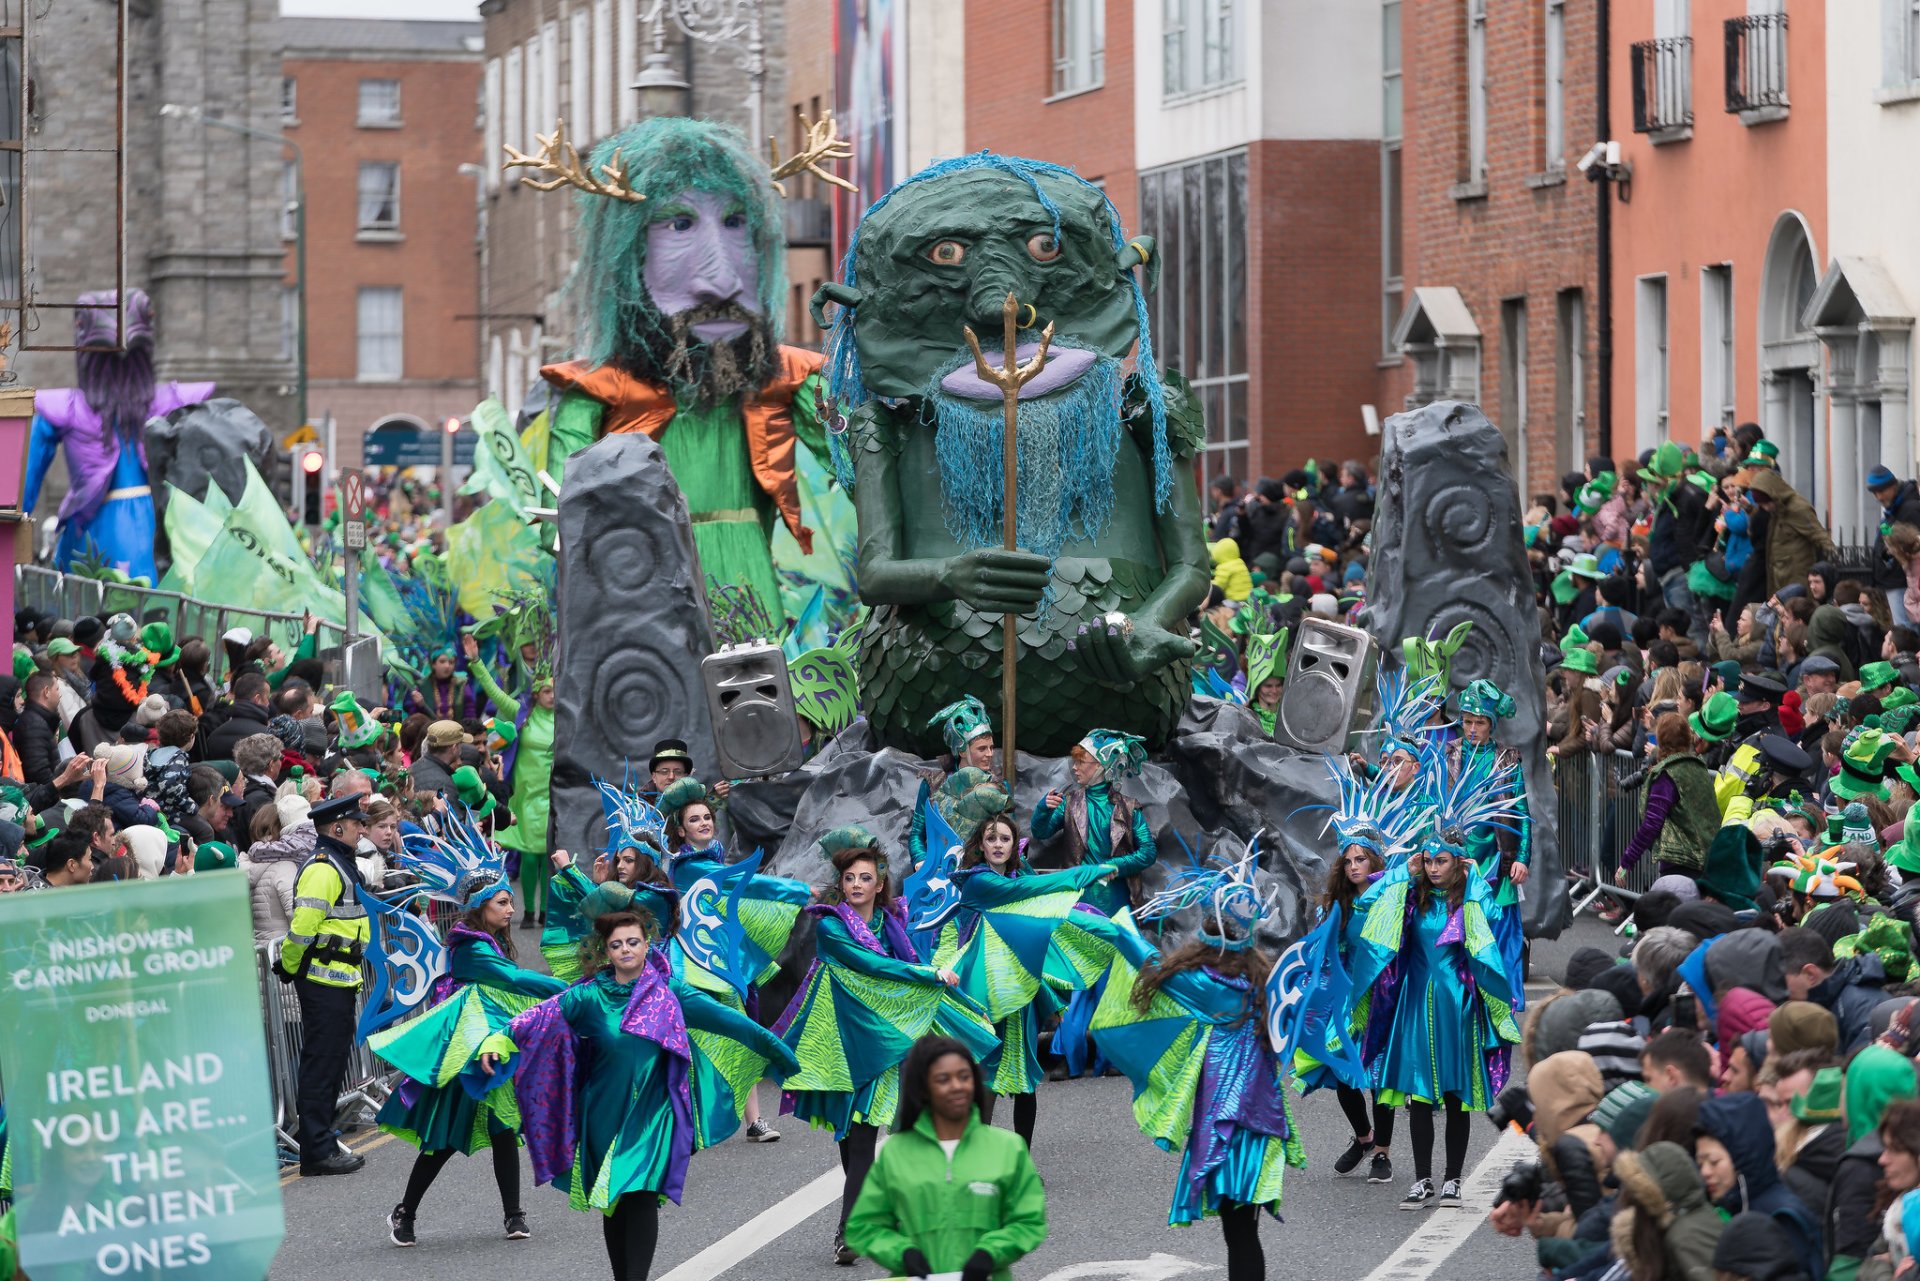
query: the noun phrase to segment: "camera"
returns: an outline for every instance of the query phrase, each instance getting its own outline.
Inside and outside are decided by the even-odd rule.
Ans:
[[[1543,1167],[1539,1161],[1523,1161],[1518,1164],[1506,1175],[1501,1184],[1495,1202],[1496,1206],[1513,1202],[1538,1202],[1542,1197],[1546,1181]]]
[[[1497,1130],[1504,1130],[1510,1125],[1518,1125],[1522,1130],[1531,1128],[1534,1111],[1527,1088],[1524,1084],[1514,1083],[1509,1085],[1498,1094],[1487,1111],[1487,1117]]]

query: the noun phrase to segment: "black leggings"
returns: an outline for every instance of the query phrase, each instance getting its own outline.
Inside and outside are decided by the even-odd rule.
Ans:
[[[1337,1098],[1356,1138],[1371,1133],[1373,1146],[1383,1151],[1390,1147],[1394,1123],[1393,1107],[1380,1103],[1376,1090],[1370,1120],[1365,1095],[1361,1090],[1343,1085],[1337,1087]]]
[[[1445,1132],[1446,1163],[1444,1180],[1458,1180],[1462,1175],[1470,1134],[1470,1117],[1456,1096],[1446,1095],[1445,1100],[1446,1117]],[[1433,1104],[1410,1100],[1407,1103],[1416,1179],[1431,1179],[1431,1160],[1434,1137]]]
[[[638,1191],[622,1195],[615,1204],[612,1214],[602,1217],[603,1234],[614,1281],[647,1281],[657,1244],[659,1195],[651,1191]]]
[[[1030,1150],[1037,1117],[1037,1094],[1032,1092],[1013,1095],[1013,1111],[1014,1129]],[[991,1125],[998,1096],[988,1092],[982,1114],[982,1122]]]
[[[1259,1206],[1227,1202],[1220,1207],[1219,1216],[1227,1251],[1226,1281],[1265,1281],[1264,1255],[1259,1240]]]
[[[490,1140],[493,1168],[505,1215],[520,1213],[520,1168],[516,1134],[512,1131],[492,1135]],[[409,1214],[416,1212],[425,1195],[449,1159],[456,1153],[457,1149],[444,1149],[439,1151],[419,1153],[413,1166],[401,1204]]]
[[[839,1228],[843,1231],[851,1211],[874,1161],[878,1132],[874,1125],[855,1122],[850,1125],[847,1137],[838,1144],[845,1179],[839,1219]]]

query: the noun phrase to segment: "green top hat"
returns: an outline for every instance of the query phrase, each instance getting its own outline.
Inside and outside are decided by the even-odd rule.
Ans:
[[[696,778],[689,776],[677,780],[661,792],[658,807],[663,816],[670,820],[676,818],[681,811],[693,802],[707,802],[707,786]]]
[[[1731,693],[1720,691],[1710,696],[1701,708],[1688,717],[1688,725],[1692,732],[1704,741],[1715,743],[1724,741],[1734,730],[1738,717],[1738,701]]]
[[[1876,661],[1865,664],[1858,673],[1861,691],[1866,692],[1897,683],[1900,679],[1897,671],[1890,662]]]
[[[1579,623],[1573,623],[1559,642],[1563,653],[1570,652],[1575,649],[1582,649],[1591,643],[1591,639]]]
[[[1613,471],[1607,471],[1599,474],[1576,492],[1576,504],[1581,511],[1588,514],[1596,512],[1612,497],[1617,483],[1617,476]]]
[[[1679,479],[1684,473],[1686,466],[1684,449],[1676,442],[1670,440],[1661,443],[1655,450],[1646,467],[1639,470],[1638,474],[1640,478],[1654,484],[1663,484]]]
[[[1897,685],[1881,696],[1883,728],[1886,724],[1885,713],[1910,708],[1920,704],[1920,694],[1906,685]]]
[[[217,840],[198,844],[195,851],[193,870],[197,872],[231,869],[237,865],[237,852],[231,845]]]
[[[171,626],[163,620],[145,624],[140,631],[141,645],[156,656],[154,662],[157,667],[165,667],[177,663],[182,652],[175,643]]]
[[[1592,676],[1598,676],[1597,658],[1590,650],[1583,648],[1576,648],[1565,651],[1562,665],[1565,670]]]
[[[1510,718],[1515,712],[1515,701],[1490,680],[1482,678],[1473,681],[1457,696],[1461,715],[1474,715],[1494,719]]]
[[[1889,794],[1884,781],[1887,762],[1898,743],[1877,725],[1870,724],[1857,728],[1848,737],[1840,754],[1840,769],[1831,782],[1832,793],[1849,802],[1871,796],[1886,800]]]
[[[1590,553],[1577,554],[1567,571],[1574,576],[1598,580],[1606,576],[1598,567],[1597,557]]]
[[[342,751],[350,751],[378,744],[383,736],[386,726],[366,713],[352,692],[342,690],[327,706],[335,714],[338,727],[337,744]]]
[[[463,765],[452,771],[451,778],[459,799],[468,809],[474,818],[485,818],[496,808],[497,802],[482,779],[476,768],[470,765]]]
[[[1815,1072],[1807,1090],[1792,1097],[1789,1109],[1798,1120],[1810,1125],[1831,1123],[1840,1120],[1843,1073],[1840,1067],[1826,1067]]]

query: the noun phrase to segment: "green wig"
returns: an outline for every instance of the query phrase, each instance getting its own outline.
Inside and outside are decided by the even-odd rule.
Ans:
[[[773,340],[778,342],[784,310],[784,227],[768,166],[754,154],[739,129],[708,121],[677,117],[657,117],[632,125],[602,140],[591,152],[586,167],[596,174],[618,154],[632,190],[646,198],[636,203],[584,192],[578,196],[580,218],[577,233],[578,258],[567,288],[576,331],[576,356],[595,368],[609,363],[634,347],[634,334],[664,334],[666,327],[644,284],[647,227],[667,214],[674,196],[689,190],[722,193],[740,200],[758,261],[758,299]]]

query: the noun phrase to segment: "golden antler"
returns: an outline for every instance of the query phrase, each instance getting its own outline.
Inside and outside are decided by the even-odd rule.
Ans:
[[[634,203],[644,201],[646,197],[631,187],[627,171],[618,149],[596,174],[586,171],[576,149],[566,140],[564,120],[557,120],[555,130],[550,135],[535,135],[540,147],[538,155],[529,156],[510,145],[503,146],[508,158],[502,169],[529,168],[552,177],[544,179],[525,174],[519,177],[523,184],[542,191],[550,191],[569,186],[590,193]]]
[[[822,168],[820,163],[851,159],[853,154],[850,142],[838,136],[836,123],[831,111],[826,111],[818,121],[810,122],[801,114],[800,121],[806,132],[806,141],[802,150],[784,162],[780,158],[777,140],[769,136],[769,151],[773,163],[772,176],[774,189],[783,197],[787,194],[782,179],[806,171],[825,181],[857,194],[859,190],[855,184]]]

